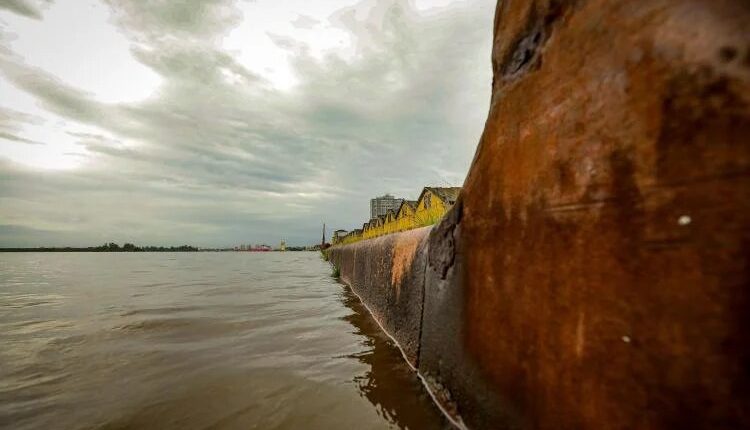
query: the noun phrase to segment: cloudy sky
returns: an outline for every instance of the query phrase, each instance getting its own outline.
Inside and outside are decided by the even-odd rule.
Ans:
[[[224,246],[242,243],[305,244],[319,241],[322,220],[335,229],[360,226],[369,215],[369,198],[387,192],[414,199],[424,185],[462,185],[486,117],[491,86],[491,37],[494,0],[0,0],[0,247],[54,245],[88,246],[112,241],[120,243]]]

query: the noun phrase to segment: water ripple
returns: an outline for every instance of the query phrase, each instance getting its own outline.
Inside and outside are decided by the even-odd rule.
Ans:
[[[315,253],[256,254],[238,253],[111,254],[107,253],[0,254],[0,429],[123,429],[326,428],[442,428],[445,424],[412,372],[351,294],[329,277],[330,269]]]

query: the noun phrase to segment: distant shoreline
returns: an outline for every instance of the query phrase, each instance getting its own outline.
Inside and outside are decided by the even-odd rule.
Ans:
[[[127,250],[120,249],[118,250],[104,250],[93,248],[85,248],[63,247],[58,248],[48,247],[39,247],[37,248],[0,248],[0,252],[193,252],[226,251],[221,249],[179,249],[175,247],[174,249],[167,248],[163,249],[149,249]]]
[[[262,252],[260,251],[252,251],[228,249],[209,249],[211,248],[201,249],[196,248],[188,249],[181,249],[181,247],[167,248],[159,248],[155,249],[147,248],[135,250],[126,250],[122,249],[116,250],[105,250],[94,248],[85,248],[63,247],[58,248],[48,247],[41,247],[37,248],[0,248],[0,253],[12,253],[35,252],[82,252],[105,253],[117,253],[152,252]],[[290,252],[311,251],[306,249],[288,249],[284,251],[276,250],[262,251],[265,252]]]

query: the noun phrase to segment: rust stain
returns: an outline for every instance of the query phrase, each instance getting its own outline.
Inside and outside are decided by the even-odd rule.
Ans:
[[[577,358],[581,358],[583,355],[585,344],[585,313],[580,312],[576,329],[576,333],[575,350]]]
[[[411,230],[406,232],[400,233],[397,237],[393,246],[393,253],[391,271],[391,284],[396,290],[396,294],[397,300],[400,296],[403,276],[409,271],[420,241],[424,237],[423,232],[416,230]]]
[[[745,0],[690,1],[532,0],[524,2],[499,1],[493,57],[495,75],[492,102],[484,133],[462,192],[464,209],[461,224],[463,267],[465,345],[488,379],[523,417],[523,429],[642,429],[750,428],[750,292],[750,268],[750,61],[750,8]]]

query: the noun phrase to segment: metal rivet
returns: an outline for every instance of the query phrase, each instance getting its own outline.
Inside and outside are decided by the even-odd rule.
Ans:
[[[626,343],[630,343],[631,342],[631,338],[628,336],[622,336],[622,341]]]
[[[692,220],[690,216],[686,215],[683,215],[678,218],[678,224],[681,226],[685,226],[690,224]]]

